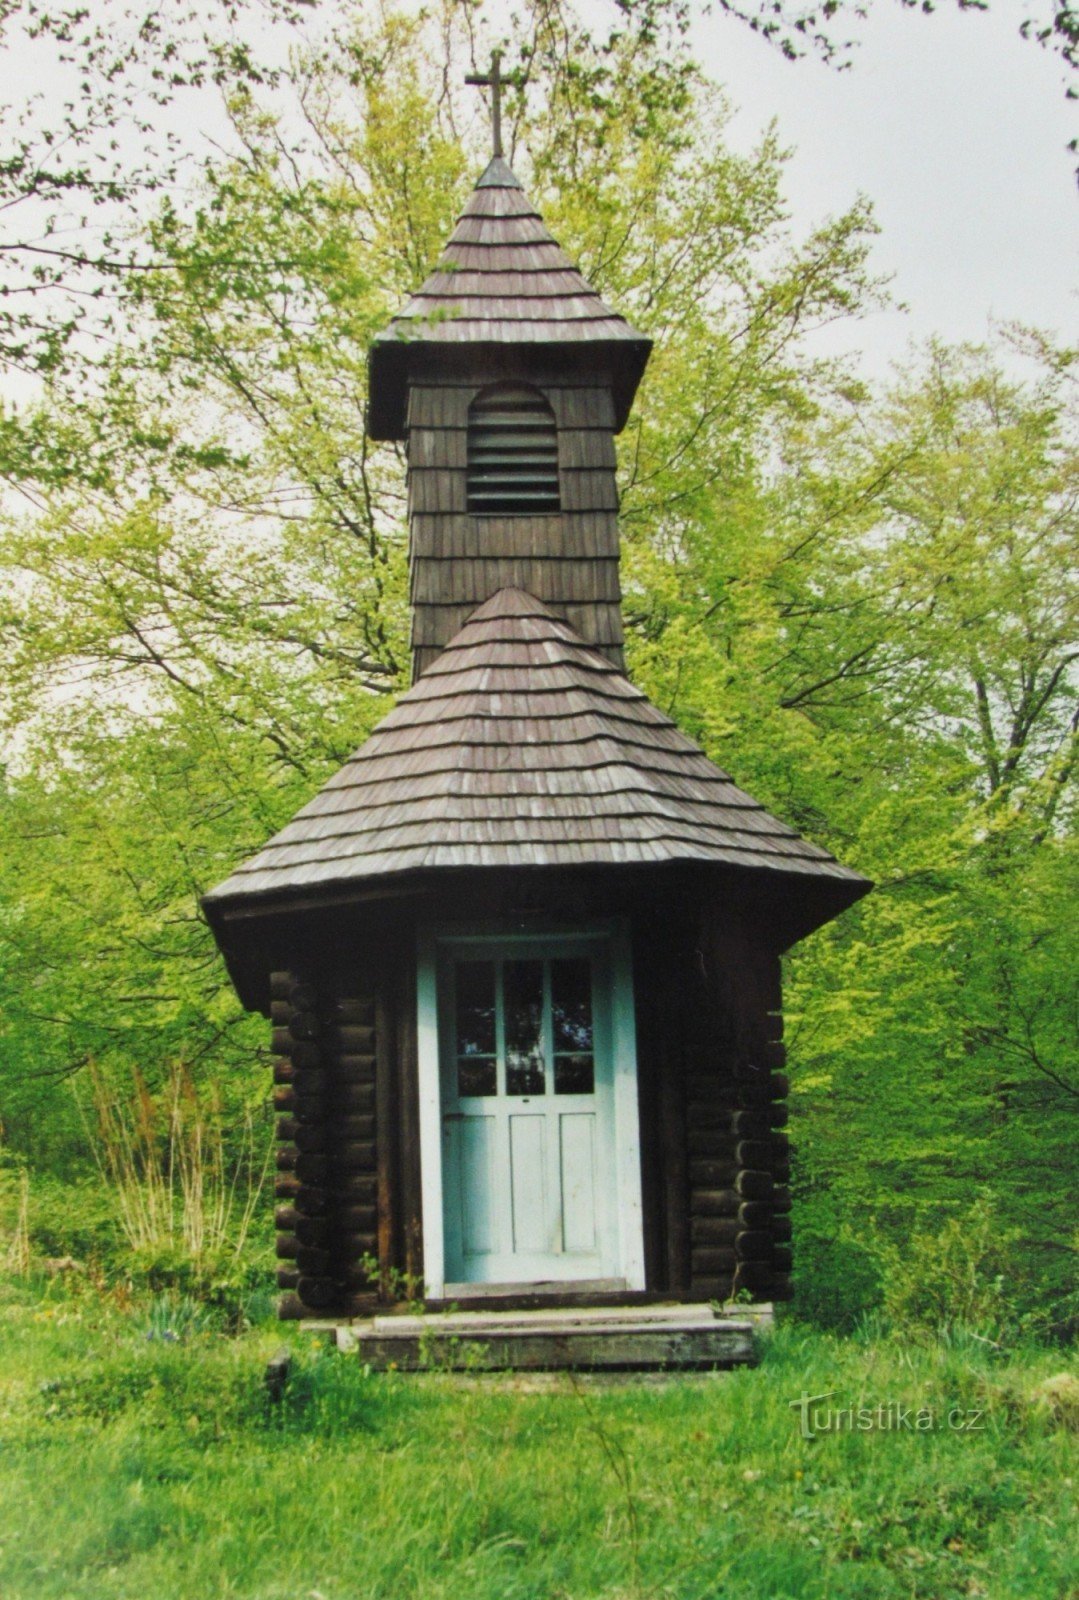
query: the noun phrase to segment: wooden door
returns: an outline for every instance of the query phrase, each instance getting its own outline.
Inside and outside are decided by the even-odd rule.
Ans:
[[[610,988],[606,955],[598,941],[522,941],[501,945],[454,945],[444,951],[440,969],[440,1049],[445,1275],[448,1284],[615,1280],[619,1275],[611,1070]]]

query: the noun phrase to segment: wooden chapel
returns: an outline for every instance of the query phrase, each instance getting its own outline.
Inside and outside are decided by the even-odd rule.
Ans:
[[[614,1306],[787,1296],[792,1253],[779,956],[786,948],[855,902],[870,885],[740,791],[624,674],[615,453],[651,344],[599,298],[552,238],[501,153],[478,180],[435,271],[371,348],[368,429],[374,439],[405,441],[408,469],[414,683],[364,744],[283,829],[203,901],[240,1000],[272,1023],[281,1316],[355,1318],[422,1296],[428,1307]]]

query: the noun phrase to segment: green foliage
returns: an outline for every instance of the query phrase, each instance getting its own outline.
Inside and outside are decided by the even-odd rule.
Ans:
[[[206,1328],[196,1307],[121,1316],[100,1306],[36,1299],[25,1290],[6,1295],[0,1329],[0,1491],[9,1517],[0,1553],[0,1583],[6,1596],[106,1600],[157,1591],[267,1598],[291,1594],[480,1597],[571,1595],[788,1596],[818,1600],[952,1600],[982,1592],[1003,1600],[1054,1600],[1075,1584],[1073,1438],[1056,1395],[1067,1395],[1058,1355],[1033,1350],[1001,1355],[984,1345],[821,1336],[792,1321],[768,1342],[760,1369],[603,1386],[561,1379],[539,1391],[510,1379],[378,1376],[304,1335],[296,1339],[291,1377],[278,1404],[268,1396],[262,1371],[281,1334],[269,1328],[228,1339]],[[903,1405],[978,1413],[976,1431],[840,1433],[801,1438],[798,1397],[833,1392],[836,1405]]]

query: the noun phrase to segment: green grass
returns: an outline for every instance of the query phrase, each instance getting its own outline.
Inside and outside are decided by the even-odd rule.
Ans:
[[[973,1597],[1058,1600],[1079,1594],[1076,1434],[1036,1398],[1039,1384],[1070,1366],[1059,1350],[1000,1354],[972,1340],[918,1347],[882,1338],[835,1339],[790,1323],[776,1333],[759,1368],[714,1378],[521,1392],[506,1381],[372,1374],[296,1329],[285,1330],[298,1358],[284,1402],[275,1407],[263,1391],[262,1369],[284,1334],[271,1324],[234,1339],[206,1329],[192,1308],[111,1311],[88,1291],[72,1299],[9,1291],[0,1305],[0,1588],[4,1600],[211,1600],[343,1600],[407,1596],[489,1600],[669,1596],[684,1600],[850,1600]],[[978,1431],[832,1433],[804,1440],[789,1402],[803,1392],[836,1391],[835,1403],[898,1404],[983,1411]]]

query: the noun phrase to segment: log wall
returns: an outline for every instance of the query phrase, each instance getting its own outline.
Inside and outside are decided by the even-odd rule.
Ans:
[[[278,1286],[288,1292],[279,1307],[282,1318],[342,1314],[377,1303],[378,1273],[369,1274],[365,1266],[379,1257],[375,1002],[372,996],[344,994],[334,983],[319,983],[293,972],[277,972],[270,977],[274,1102],[278,1114],[276,1168]]]

